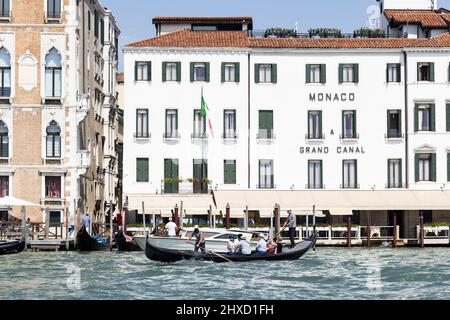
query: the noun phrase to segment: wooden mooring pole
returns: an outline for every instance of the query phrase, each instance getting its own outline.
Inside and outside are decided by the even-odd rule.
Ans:
[[[25,250],[27,249],[28,241],[28,234],[29,232],[26,220],[26,210],[25,206],[22,206],[21,209],[21,216],[22,222],[21,220],[22,230],[22,236],[25,242]]]
[[[370,248],[371,246],[371,221],[370,212],[367,216],[367,247]]]
[[[230,216],[230,206],[231,205],[227,204],[226,209],[225,221],[225,225],[226,229],[230,229],[231,225]]]
[[[423,249],[425,245],[424,240],[424,218],[422,212],[420,215],[420,244]]]
[[[279,208],[278,204],[275,205],[274,214],[274,222],[275,234],[278,234],[280,229],[280,223]]]
[[[45,211],[45,240],[48,240],[49,238],[49,232],[50,216],[50,211],[48,207],[47,207]]]
[[[352,245],[352,243],[351,245],[352,231],[352,221],[350,217],[348,217],[347,220],[347,245],[350,249]]]
[[[397,248],[397,242],[398,238],[397,229],[397,217],[396,213],[394,213],[393,218],[393,229],[394,227],[393,234],[393,247],[396,248]]]
[[[113,227],[113,205],[111,200],[110,203],[109,217],[110,223],[110,249],[112,249],[113,237],[113,232],[114,234]]]
[[[66,225],[65,232],[65,236],[66,242],[65,240],[66,251],[69,251],[69,208],[67,207],[65,211],[65,219]]]

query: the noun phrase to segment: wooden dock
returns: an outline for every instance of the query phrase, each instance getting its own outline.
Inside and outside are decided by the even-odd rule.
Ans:
[[[28,242],[28,246],[26,247],[32,251],[67,251],[66,242],[66,240],[60,239],[55,239],[51,240],[29,240]],[[69,250],[74,250],[74,240],[69,240]]]

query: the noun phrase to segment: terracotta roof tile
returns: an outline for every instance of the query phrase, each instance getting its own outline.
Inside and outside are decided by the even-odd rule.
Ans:
[[[450,33],[445,33],[438,36],[428,39],[419,39],[422,41],[417,44],[408,46],[411,47],[432,47],[434,48],[439,47],[450,47]]]
[[[441,13],[437,11],[431,10],[395,10],[389,9],[384,11],[386,18],[396,25],[409,23],[412,24],[418,24],[425,28],[446,28],[450,26],[448,18],[449,13]]]

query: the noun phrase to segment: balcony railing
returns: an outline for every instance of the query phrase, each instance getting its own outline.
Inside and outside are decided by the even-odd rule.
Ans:
[[[360,189],[360,185],[356,183],[345,183],[340,185],[340,189]]]
[[[318,134],[311,134],[307,133],[306,135],[305,133],[305,139],[310,140],[324,140],[325,138],[325,134],[322,133],[317,135]]]
[[[180,134],[177,132],[166,132],[164,133],[163,134],[163,141],[179,141],[180,139]]]
[[[305,188],[308,189],[312,189],[312,190],[316,189],[320,190],[321,189],[325,189],[325,185],[323,184],[306,184]]]
[[[276,185],[272,183],[273,184],[268,183],[270,184],[264,184],[260,183],[258,184],[257,184],[256,188],[259,189],[276,189]]]
[[[404,134],[403,134],[400,132],[392,131],[385,134],[385,139],[404,139]]]
[[[199,140],[206,140],[208,139],[208,135],[205,131],[204,133],[192,133],[191,135],[191,139],[192,141]]]
[[[238,134],[234,132],[235,133],[231,132],[227,132],[229,133],[222,133],[222,139],[225,140],[237,140],[238,138]]]
[[[359,139],[360,137],[358,133],[347,133],[345,134],[340,134],[340,140],[352,140]]]
[[[9,87],[0,87],[0,98],[9,98],[11,95],[11,88]]]
[[[407,186],[403,183],[397,182],[389,182],[391,183],[387,183],[385,187],[387,188],[385,189],[402,189],[406,187]]]
[[[277,139],[276,138],[275,132],[274,134],[273,131],[271,131],[262,130],[257,133],[257,140],[265,140],[269,141]]]
[[[134,133],[133,137],[135,137],[133,138],[137,140],[140,139],[150,139],[151,137],[151,133],[147,132],[148,133]]]

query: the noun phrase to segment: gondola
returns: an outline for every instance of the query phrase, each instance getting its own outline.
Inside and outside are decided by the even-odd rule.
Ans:
[[[20,240],[16,240],[12,241],[0,242],[0,255],[13,254],[19,253],[23,251],[25,249],[26,243],[24,239]]]
[[[128,241],[122,230],[120,230],[115,236],[115,241],[118,251],[131,252],[138,251],[142,251],[137,242],[130,237],[132,241]]]
[[[197,260],[219,262],[234,262],[265,261],[295,260],[299,259],[311,249],[316,244],[316,236],[314,231],[313,236],[301,242],[297,243],[295,247],[283,246],[282,253],[274,254],[269,254],[269,253],[262,255],[254,254],[246,256],[247,255],[229,255],[225,253],[219,253],[208,251],[205,253],[196,252],[192,250],[177,250],[155,247],[146,240],[145,254],[148,259],[155,261],[170,263],[185,260]]]
[[[76,239],[76,245],[75,249],[79,251],[98,251],[105,250],[109,249],[109,244],[105,243],[101,243],[90,236],[89,234],[84,227],[81,227],[77,234]]]

